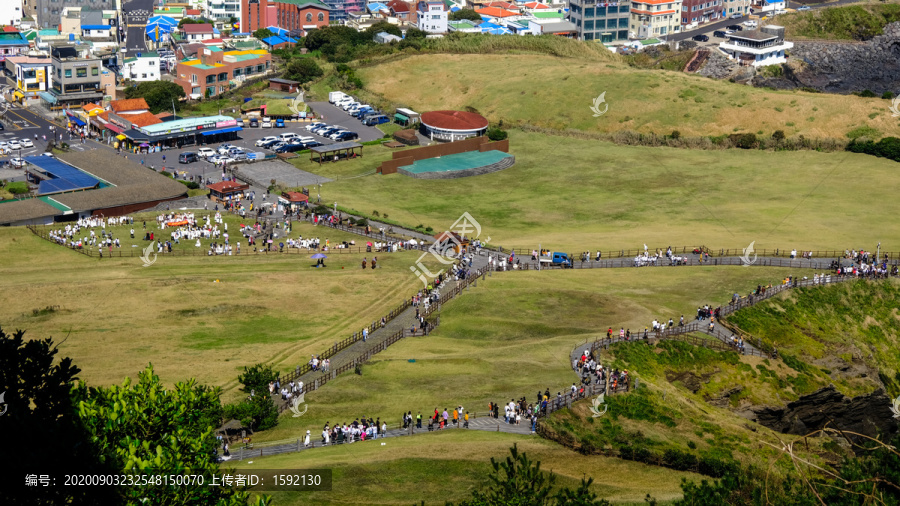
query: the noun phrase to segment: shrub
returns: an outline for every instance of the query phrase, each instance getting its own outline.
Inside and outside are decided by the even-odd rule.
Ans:
[[[759,145],[759,141],[757,138],[756,134],[750,133],[744,134],[733,134],[729,136],[729,138],[734,146],[743,149],[756,149]]]
[[[885,91],[882,96],[882,99],[885,99],[890,100],[894,98],[894,94],[893,93],[889,91]]]
[[[189,181],[179,180],[179,182],[185,185],[188,189],[192,190],[199,189],[199,184],[195,182],[191,181]]]
[[[19,181],[21,182],[14,182],[9,184],[6,188],[7,191],[15,195],[23,194],[28,193],[28,186],[26,182]]]
[[[670,136],[672,139],[677,140],[681,138],[681,134],[680,131],[676,130],[673,130]]]
[[[493,127],[488,129],[487,134],[488,138],[492,141],[501,141],[507,139],[508,135],[506,131],[501,129],[498,127]]]
[[[871,98],[876,97],[875,93],[870,90],[866,89],[864,90],[858,94],[860,97]]]
[[[364,227],[369,225],[369,223],[367,219],[365,218],[361,218],[363,219],[358,220],[356,224],[361,227]]]
[[[783,130],[776,130],[772,135],[772,139],[776,141],[781,141],[785,139],[785,134]]]

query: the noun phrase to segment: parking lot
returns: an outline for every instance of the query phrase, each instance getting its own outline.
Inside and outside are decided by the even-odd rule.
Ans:
[[[265,137],[274,136],[284,133],[295,133],[304,137],[312,137],[323,144],[331,144],[336,141],[311,133],[304,127],[313,121],[343,127],[360,135],[356,142],[365,142],[381,139],[384,135],[378,128],[363,125],[360,120],[354,118],[342,110],[326,102],[311,102],[310,107],[322,118],[311,121],[286,122],[284,128],[274,128],[266,128],[249,126],[250,122],[245,119],[243,130],[238,133],[239,139],[227,143],[241,148],[248,153],[260,153],[271,154],[275,152],[255,146],[256,141]],[[203,160],[186,164],[178,163],[179,154],[186,152],[196,153],[201,146],[215,149],[225,143],[215,143],[203,146],[193,145],[152,154],[128,154],[129,159],[143,160],[145,165],[157,169],[161,167],[175,168],[179,173],[217,180],[221,175],[212,164]]]

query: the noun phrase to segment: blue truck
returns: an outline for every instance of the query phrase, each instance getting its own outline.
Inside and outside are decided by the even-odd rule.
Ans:
[[[547,267],[553,267],[572,268],[571,258],[566,253],[554,252],[546,255],[541,255],[539,261],[542,268]]]

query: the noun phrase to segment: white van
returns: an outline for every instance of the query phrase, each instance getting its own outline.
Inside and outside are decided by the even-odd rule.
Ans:
[[[329,102],[333,104],[337,103],[343,99],[348,96],[346,94],[340,91],[331,91],[333,92],[329,92]]]
[[[285,132],[287,133],[282,133],[278,135],[278,138],[282,141],[286,142],[291,140],[292,139],[297,138],[300,136],[296,133],[290,132]]]

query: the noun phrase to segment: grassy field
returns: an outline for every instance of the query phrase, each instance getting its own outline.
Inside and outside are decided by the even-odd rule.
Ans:
[[[135,375],[151,361],[162,378],[172,383],[194,377],[200,382],[225,388],[228,399],[233,394],[238,372],[245,366],[266,361],[282,371],[290,369],[389,311],[420,287],[407,268],[419,257],[413,252],[379,256],[379,269],[362,271],[357,265],[363,254],[329,254],[327,269],[314,269],[308,254],[276,255],[243,255],[239,257],[167,257],[163,254],[147,269],[138,258],[93,259],[40,239],[22,227],[0,231],[0,254],[4,259],[0,280],[4,295],[0,307],[0,321],[6,330],[26,329],[31,338],[53,337],[63,356],[71,356],[82,371],[80,377],[95,385],[109,385]],[[311,225],[297,226],[294,230],[306,236],[320,235]]]
[[[283,416],[278,427],[257,436],[258,440],[282,440],[322,426],[327,422],[349,422],[360,416],[380,417],[391,423],[399,423],[402,412],[425,413],[461,405],[469,411],[486,412],[488,402],[502,402],[523,396],[532,397],[538,389],[560,390],[575,380],[568,355],[574,348],[603,334],[608,326],[642,330],[653,318],[678,319],[683,313],[687,320],[700,304],[725,302],[734,291],[744,291],[759,284],[780,279],[787,270],[779,269],[720,268],[566,271],[496,274],[443,308],[440,327],[426,338],[410,338],[395,344],[362,367],[362,375],[347,374],[329,382],[326,388],[307,394],[308,414],[299,418]]]
[[[597,132],[631,131],[669,135],[675,129],[685,136],[720,135],[738,132],[759,134],[769,138],[775,130],[783,130],[787,136],[803,135],[808,138],[845,138],[846,133],[861,126],[868,126],[886,135],[896,130],[898,123],[889,110],[890,102],[880,99],[789,91],[771,91],[677,72],[634,69],[622,63],[599,64],[573,58],[516,54],[463,55],[443,54],[406,57],[358,70],[369,89],[395,104],[419,111],[473,108],[495,123],[502,120],[506,125],[527,124],[559,130],[572,129]],[[591,108],[594,99],[603,92],[609,111],[595,118]]]
[[[869,216],[861,201],[876,203],[885,217],[899,211],[890,185],[881,182],[895,180],[897,162],[852,153],[712,151],[620,146],[602,142],[514,131],[510,135],[510,149],[517,159],[515,166],[493,174],[449,180],[418,180],[399,175],[348,178],[371,171],[390,154],[385,147],[366,147],[365,156],[356,160],[319,166],[302,159],[296,166],[338,180],[323,186],[323,199],[365,212],[376,210],[404,223],[447,229],[466,210],[482,225],[482,237],[499,246],[535,248],[539,245],[575,253],[589,250],[692,245],[741,249],[754,240],[757,248],[871,248],[884,237],[900,236],[900,226],[889,220],[880,222],[877,233],[870,227],[852,226]],[[900,245],[883,244],[883,249],[897,249]]]
[[[505,459],[514,443],[532,459],[541,461],[541,470],[556,472],[559,485],[576,487],[584,475],[594,477],[593,491],[614,503],[645,504],[643,500],[648,493],[660,501],[668,502],[681,497],[679,485],[682,478],[694,481],[699,479],[698,475],[604,457],[580,455],[553,443],[538,438],[477,431],[448,431],[407,438],[386,439],[386,447],[376,442],[357,443],[293,454],[247,460],[234,463],[237,470],[258,469],[333,469],[333,490],[329,492],[272,493],[277,505],[323,504],[352,505],[419,504],[420,500],[430,505],[467,499],[472,491],[484,485],[491,471],[490,458]]]

